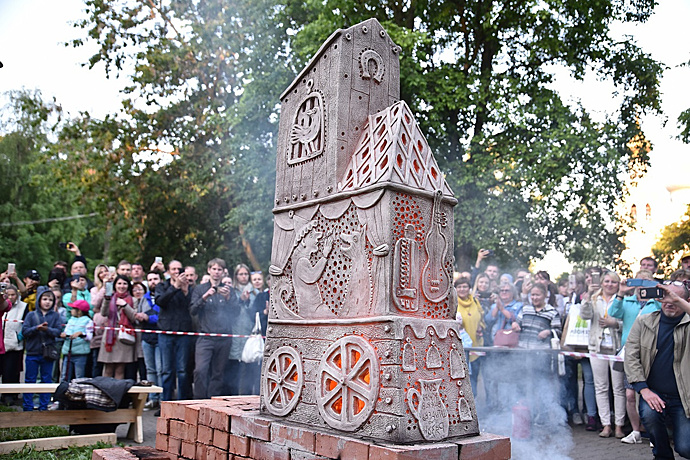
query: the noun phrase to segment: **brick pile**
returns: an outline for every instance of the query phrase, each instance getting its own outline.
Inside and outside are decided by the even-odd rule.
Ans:
[[[167,460],[191,459],[200,460],[237,460],[247,458],[263,460],[461,460],[469,459],[492,460],[509,459],[511,454],[510,438],[488,434],[440,443],[409,445],[392,445],[355,438],[311,428],[288,425],[279,420],[259,413],[259,396],[243,397],[220,397],[207,400],[173,401],[161,403],[161,415],[157,422],[156,450]],[[94,460],[111,460],[105,456],[97,457],[94,450]],[[112,460],[135,458],[114,456]]]

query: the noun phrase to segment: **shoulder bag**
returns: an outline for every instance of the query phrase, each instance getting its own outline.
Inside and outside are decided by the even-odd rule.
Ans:
[[[125,313],[124,308],[119,312],[120,316],[119,323],[120,328],[118,332],[118,341],[125,345],[134,345],[136,341],[136,337],[131,324],[128,319]]]
[[[57,345],[54,340],[52,343],[50,342],[43,341],[41,345],[42,345],[42,355],[44,359],[51,361],[55,361],[59,360],[60,356],[60,352]],[[36,317],[38,318],[39,324],[45,322],[45,316],[37,310],[35,312]],[[45,338],[44,331],[39,331],[40,338]]]
[[[255,319],[255,325],[251,335],[246,341],[242,352],[241,361],[247,363],[254,363],[259,361],[262,359],[264,351],[264,340],[261,334],[261,328],[259,312],[256,312]]]

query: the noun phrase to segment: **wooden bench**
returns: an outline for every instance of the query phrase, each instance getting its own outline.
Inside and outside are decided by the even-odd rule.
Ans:
[[[162,393],[162,386],[132,386],[128,392],[133,402],[133,408],[123,409],[118,409],[112,412],[106,412],[92,409],[78,410],[41,411],[19,412],[0,412],[0,428],[59,425],[81,425],[121,423],[130,423],[127,437],[137,443],[143,443],[143,410],[149,393]],[[0,393],[54,393],[59,384],[40,384],[0,384]]]

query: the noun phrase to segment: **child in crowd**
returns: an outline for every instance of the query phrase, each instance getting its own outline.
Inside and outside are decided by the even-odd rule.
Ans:
[[[69,381],[73,378],[81,378],[85,376],[85,371],[87,359],[90,352],[90,343],[93,327],[93,323],[88,315],[90,310],[90,304],[85,300],[78,300],[67,304],[71,309],[71,315],[64,331],[60,336],[65,339],[62,347],[63,361],[63,372],[61,378],[62,381]]]
[[[42,383],[52,383],[53,360],[44,357],[44,348],[49,347],[55,347],[55,338],[59,336],[62,329],[60,316],[54,309],[56,300],[55,296],[47,286],[40,286],[36,293],[36,310],[28,314],[22,328],[22,334],[25,339],[26,360],[25,383],[36,383],[37,375],[40,369]],[[39,398],[39,411],[47,411],[51,396],[47,393],[42,393]],[[23,393],[24,401],[23,406],[25,412],[34,410],[32,393]]]

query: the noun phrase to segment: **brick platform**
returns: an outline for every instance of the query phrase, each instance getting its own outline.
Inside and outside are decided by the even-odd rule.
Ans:
[[[510,459],[511,454],[510,438],[488,434],[437,443],[410,445],[393,445],[354,438],[330,432],[317,431],[308,427],[289,425],[280,420],[259,414],[259,396],[246,397],[220,397],[207,400],[161,402],[161,416],[157,422],[156,448],[119,448],[94,450],[93,460],[174,460],[185,459],[208,460],[231,460],[247,458],[262,460],[463,460],[469,459],[488,460]]]

